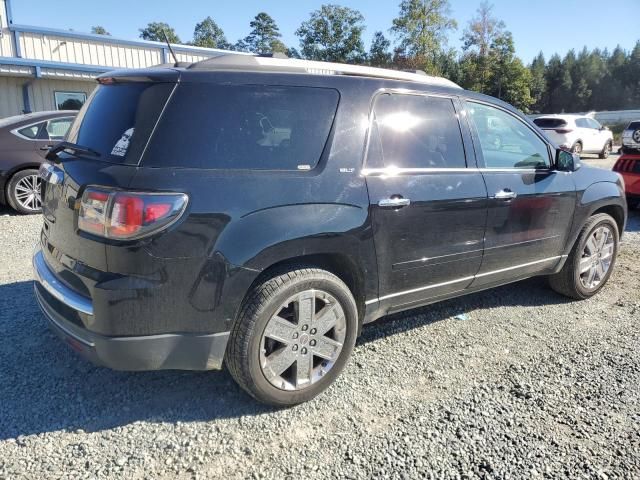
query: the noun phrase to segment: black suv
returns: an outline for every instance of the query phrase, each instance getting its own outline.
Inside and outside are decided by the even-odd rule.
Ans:
[[[627,213],[623,185],[617,173],[582,166],[576,157],[551,145],[542,133],[518,111],[497,99],[465,91],[449,81],[418,74],[351,66],[230,54],[197,63],[105,74],[73,124],[65,141],[53,148],[41,170],[44,223],[40,248],[34,255],[36,297],[54,330],[73,348],[96,363],[120,370],[187,369],[220,369],[224,361],[236,381],[255,398],[274,405],[289,405],[312,399],[335,379],[347,362],[362,325],[389,314],[537,275],[547,275],[554,290],[581,300],[598,292],[611,275]]]

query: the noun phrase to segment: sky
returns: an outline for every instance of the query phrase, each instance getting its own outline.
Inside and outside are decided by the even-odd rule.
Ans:
[[[223,29],[230,43],[249,34],[249,22],[260,10],[269,13],[279,25],[285,44],[299,48],[299,42],[294,32],[310,13],[324,3],[335,3],[359,10],[365,17],[366,29],[364,35],[367,51],[373,32],[380,30],[390,37],[389,29],[393,19],[398,13],[399,0],[271,0],[180,0],[11,0],[14,23],[89,32],[93,25],[102,25],[115,37],[126,39],[138,39],[140,28],[153,21],[163,21],[171,25],[184,42],[191,40],[195,24],[210,15]],[[640,38],[637,15],[640,0],[618,0],[611,2],[600,0],[492,0],[495,16],[503,20],[514,37],[517,54],[528,64],[541,50],[548,59],[554,53],[564,54],[571,49],[614,48],[619,44],[629,51]],[[473,16],[481,0],[450,0],[452,17],[458,22],[458,30],[450,34],[449,45],[458,48],[464,27]]]

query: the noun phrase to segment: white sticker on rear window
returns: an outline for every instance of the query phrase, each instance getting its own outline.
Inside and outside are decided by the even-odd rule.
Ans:
[[[111,151],[111,155],[116,156],[124,157],[126,154],[130,143],[130,139],[134,132],[134,128],[130,128],[125,131],[122,136],[115,145]]]

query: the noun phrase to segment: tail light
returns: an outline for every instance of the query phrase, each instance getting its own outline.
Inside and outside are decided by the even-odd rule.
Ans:
[[[187,195],[182,193],[157,193],[118,191],[95,187],[89,187],[83,192],[79,211],[78,228],[83,231],[106,238],[120,240],[127,240],[138,239],[155,233],[167,227],[179,219],[186,207],[188,200]]]

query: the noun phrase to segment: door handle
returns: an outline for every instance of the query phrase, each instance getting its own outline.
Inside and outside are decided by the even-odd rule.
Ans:
[[[52,147],[54,145],[48,145],[46,146],[45,146],[38,148],[42,151],[49,151]]]
[[[399,196],[394,196],[394,197],[382,199],[378,202],[378,206],[385,208],[399,208],[411,205],[410,199]]]
[[[509,200],[513,199],[517,197],[517,193],[512,191],[508,189],[504,189],[498,192],[497,192],[493,198],[500,200]]]

